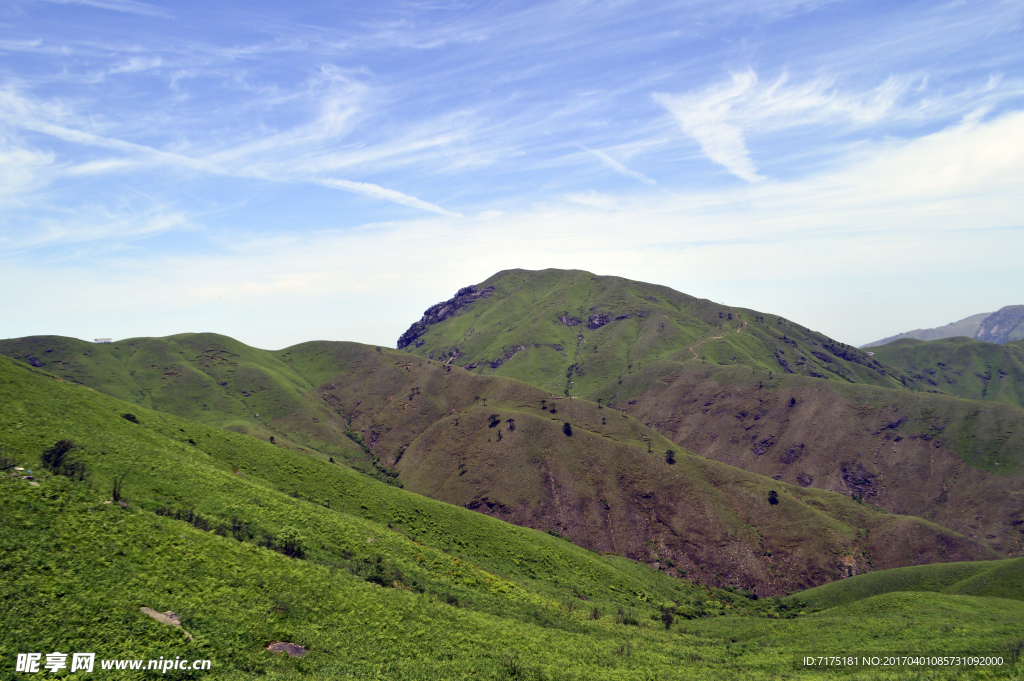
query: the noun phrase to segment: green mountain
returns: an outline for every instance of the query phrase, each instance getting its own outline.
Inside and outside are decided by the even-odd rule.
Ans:
[[[595,554],[553,535],[519,527],[389,486],[321,458],[121,401],[30,367],[0,359],[0,511],[5,521],[0,527],[0,654],[6,661],[3,678],[22,678],[9,667],[19,652],[96,652],[98,671],[104,660],[208,659],[212,672],[172,672],[176,677],[253,678],[524,679],[776,678],[792,673],[795,657],[816,651],[859,649],[874,639],[922,654],[1006,650],[1005,673],[1014,674],[1013,650],[1024,638],[1024,604],[1001,596],[952,596],[935,593],[889,594],[795,618],[791,603],[692,584],[617,556]],[[174,613],[181,626],[171,626],[145,614],[143,608]],[[275,655],[267,649],[273,641],[291,643],[298,656]],[[148,673],[110,670],[111,678],[140,678]],[[802,678],[824,678],[831,673],[804,670]]]
[[[948,393],[965,399],[994,401],[1024,407],[1024,340],[1000,345],[961,337],[926,342],[909,339],[900,340],[877,348],[874,355],[881,361],[897,368],[921,383],[927,383]]]
[[[615,406],[681,365],[695,368],[706,364],[744,366],[768,373],[899,388],[916,387],[911,379],[887,368],[863,352],[777,316],[727,306],[692,297],[661,286],[583,272],[548,269],[543,271],[507,270],[477,285],[463,289],[451,300],[434,306],[399,339],[397,348],[481,373],[516,377],[548,390]]]
[[[478,375],[434,361],[411,358],[406,353],[352,343],[310,342],[273,353],[254,350],[225,337],[204,334],[96,345],[46,336],[17,340],[16,353],[67,380],[97,380],[101,369],[112,362],[158,369],[123,373],[117,389],[141,407],[147,401],[163,410],[276,440],[278,449],[329,461],[335,455],[369,474],[421,494],[525,526],[555,532],[590,550],[619,554],[709,584],[747,588],[761,595],[783,594],[857,572],[933,561],[995,558],[1006,553],[917,518],[889,515],[844,496],[775,481],[695,456],[625,414],[585,400],[569,399],[508,378]],[[162,364],[146,358],[143,348],[174,349],[173,360]],[[249,423],[215,411],[217,403],[253,413]],[[229,353],[242,359],[213,364],[208,358]],[[293,414],[288,404],[303,404],[305,411]],[[305,393],[295,386],[316,386]]]
[[[916,329],[898,334],[865,344],[861,348],[866,348],[886,345],[900,339],[915,339],[929,341],[962,336],[970,338],[974,338],[978,331],[982,322],[994,313],[987,312],[973,315],[940,327],[923,329]]]
[[[700,455],[800,487],[825,489],[861,499],[891,512],[926,518],[983,542],[1007,555],[1022,555],[1024,540],[1019,529],[1024,491],[1024,410],[1012,404],[968,401],[949,396],[934,379],[885,362],[774,315],[720,305],[649,284],[573,271],[547,270],[539,272],[505,271],[430,309],[398,342],[406,352],[463,367],[476,374],[512,377],[564,395],[578,395],[624,411],[678,445]]]

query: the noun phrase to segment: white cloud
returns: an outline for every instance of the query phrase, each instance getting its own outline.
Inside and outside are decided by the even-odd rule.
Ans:
[[[317,184],[387,201],[451,217],[463,217],[459,214],[448,211],[438,206],[395,190],[385,188],[375,184],[338,179],[320,179],[314,180]]]
[[[65,163],[62,172],[69,176],[83,176],[126,171],[133,168],[165,166],[227,176],[282,182],[302,182],[320,185],[443,215],[455,216],[459,214],[402,192],[371,183],[323,177],[323,172],[357,165],[367,157],[401,154],[417,149],[444,144],[444,136],[386,143],[374,150],[362,150],[351,157],[323,151],[323,147],[335,144],[349,133],[360,115],[366,88],[335,70],[324,69],[324,82],[331,83],[330,90],[319,99],[319,115],[310,123],[234,144],[218,151],[190,150],[192,154],[171,152],[89,131],[90,122],[62,103],[42,102],[26,97],[10,86],[0,89],[0,122],[12,128],[39,133],[74,144],[122,153],[122,157],[110,157],[78,163]],[[5,165],[12,169],[36,162],[25,150],[14,151]],[[11,181],[10,187],[24,187],[27,175],[22,168],[18,182]],[[139,70],[157,65],[149,61],[137,64]],[[8,190],[0,189],[0,197]]]
[[[43,152],[15,144],[0,135],[0,206],[10,203],[20,203],[29,191],[39,187],[44,181],[43,176],[45,171],[51,168],[54,162],[53,154]]]
[[[121,73],[136,73],[154,69],[161,67],[164,63],[163,59],[159,57],[132,57],[127,60],[113,66],[108,72],[112,74]]]
[[[832,80],[819,78],[802,84],[792,84],[784,73],[772,83],[762,84],[754,71],[732,73],[730,81],[712,86],[698,92],[679,95],[655,93],[653,99],[673,115],[685,133],[697,141],[707,157],[741,179],[754,182],[764,179],[757,171],[746,144],[746,135],[751,131],[759,133],[786,128],[845,119],[855,124],[871,124],[888,115],[909,84],[892,76],[876,88],[853,97],[839,95]]]
[[[650,185],[657,184],[654,180],[637,171],[630,169],[620,162],[612,158],[603,152],[595,149],[590,149],[586,147],[581,147],[592,154],[601,161],[604,165],[625,176],[633,178]]]

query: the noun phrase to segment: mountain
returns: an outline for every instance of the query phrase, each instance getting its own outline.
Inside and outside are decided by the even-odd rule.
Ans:
[[[548,533],[525,529],[386,485],[325,459],[115,399],[30,366],[0,358],[0,561],[5,579],[0,580],[0,653],[9,661],[32,651],[95,652],[97,672],[111,660],[211,660],[214,678],[564,679],[725,678],[773,679],[791,673],[794,658],[825,645],[860,651],[869,633],[925,654],[950,653],[945,632],[956,631],[956,645],[972,651],[1013,652],[1007,645],[1024,637],[1024,603],[1004,598],[923,593],[879,595],[818,614],[799,614],[803,603],[759,598],[739,590],[700,586],[614,555],[598,555]],[[270,653],[271,644],[288,645],[294,656]],[[830,673],[804,670],[802,678],[830,678]],[[972,570],[978,574],[1002,567],[998,561]],[[136,676],[126,669],[106,672],[123,679]],[[157,621],[143,610],[174,614]]]
[[[632,394],[637,383],[649,384],[680,365],[740,365],[770,374],[799,376],[896,388],[916,387],[912,380],[886,368],[865,353],[780,317],[694,298],[665,287],[579,271],[550,269],[541,271],[511,270],[501,272],[478,285],[461,289],[453,299],[434,306],[399,339],[398,348],[480,373],[514,376],[554,392],[576,396],[614,406]]]
[[[1024,305],[1005,306],[995,313],[983,313],[971,316],[944,326],[930,329],[917,329],[892,336],[863,345],[862,348],[881,346],[906,338],[930,341],[962,336],[990,343],[1001,344],[1024,339]]]
[[[359,451],[343,459],[379,479],[400,484],[407,490],[517,524],[558,533],[582,547],[603,553],[613,552],[707,584],[746,588],[760,595],[782,594],[862,571],[935,561],[995,558],[1017,548],[1003,536],[972,538],[918,518],[888,514],[844,495],[777,481],[694,455],[624,413],[584,400],[558,395],[510,378],[481,375],[395,350],[342,342],[310,342],[271,353],[248,348],[234,340],[205,333],[160,339],[136,339],[108,345],[76,344],[64,339],[37,337],[1,344],[65,380],[96,380],[107,389],[91,367],[125,365],[117,388],[141,407],[146,400],[170,413],[201,418],[236,431],[244,425],[262,439],[279,438],[277,450],[328,461],[346,440]],[[251,425],[239,423],[235,412],[218,416],[218,407],[249,410]],[[160,352],[167,361],[147,358],[147,352]],[[1003,504],[994,504],[986,514],[1004,512]],[[947,506],[964,511],[958,497]],[[292,403],[304,406],[297,414],[290,412]],[[974,475],[961,478],[979,486]]]
[[[982,321],[977,332],[974,337],[982,341],[1001,344],[1024,339],[1024,305],[1006,306]]]
[[[894,341],[907,338],[929,341],[962,336],[970,338],[974,338],[984,320],[994,313],[987,312],[973,315],[940,327],[924,329],[916,329],[898,334],[865,344],[860,348],[867,348],[885,345]]]
[[[538,272],[509,270],[461,291],[455,298],[434,308],[402,337],[404,350],[414,356],[439,359],[477,374],[512,377],[564,395],[576,395],[623,411],[688,451],[800,487],[824,489],[863,499],[888,511],[926,518],[983,542],[1008,555],[1021,555],[1022,546],[1018,523],[1024,496],[1024,410],[1011,403],[967,401],[950,396],[925,373],[920,377],[778,316],[699,300],[660,286],[575,271],[546,270]]]
[[[928,384],[963,399],[993,401],[1024,407],[1024,342],[1018,341],[999,345],[961,337],[955,337],[925,342],[912,339],[902,339],[877,348],[874,356],[886,364],[897,368],[918,382]]]

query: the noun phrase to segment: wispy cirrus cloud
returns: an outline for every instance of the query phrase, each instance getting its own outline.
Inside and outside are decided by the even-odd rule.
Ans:
[[[586,151],[595,156],[602,164],[620,174],[640,181],[649,185],[655,185],[656,181],[637,171],[633,170],[601,151],[580,146]]]
[[[21,131],[34,132],[72,144],[103,149],[109,152],[120,152],[122,156],[88,160],[82,163],[66,163],[54,175],[91,176],[143,168],[170,167],[218,175],[278,182],[315,184],[442,215],[455,216],[459,214],[406,193],[369,182],[324,176],[324,172],[357,167],[366,154],[339,155],[331,149],[349,134],[360,115],[366,87],[333,69],[324,68],[321,81],[331,84],[325,92],[319,93],[318,115],[310,122],[249,140],[240,140],[221,149],[207,149],[194,145],[182,151],[170,151],[90,131],[90,120],[65,104],[39,101],[26,96],[10,86],[0,90],[0,123]],[[20,148],[8,153],[10,167],[38,163],[42,156]],[[398,154],[422,144],[408,142],[393,146],[384,154]],[[153,62],[143,62],[128,70],[144,70],[160,65]],[[25,186],[23,181],[9,186]]]
[[[685,133],[696,141],[710,160],[723,166],[732,174],[749,182],[756,182],[764,179],[758,172],[746,144],[746,134],[842,120],[855,124],[864,124],[876,122],[891,111],[900,97],[907,91],[909,83],[891,77],[873,90],[853,96],[839,94],[833,79],[820,78],[803,83],[791,83],[786,73],[770,83],[761,83],[756,73],[749,70],[732,74],[730,80],[693,93],[677,95],[654,93],[653,99],[670,112]]]
[[[451,217],[463,217],[459,214],[449,211],[441,207],[395,190],[386,188],[370,183],[352,181],[340,179],[320,179],[313,181],[323,186],[335,188],[350,192],[399,204]]]

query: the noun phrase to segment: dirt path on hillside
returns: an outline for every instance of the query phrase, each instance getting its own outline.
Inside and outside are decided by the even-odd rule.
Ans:
[[[694,359],[700,359],[695,351],[695,348],[707,342],[714,340],[721,339],[725,337],[730,334],[725,334],[721,336],[716,336],[705,340],[692,346],[688,349],[694,354]],[[733,333],[738,333],[748,324],[745,320],[738,329]]]

